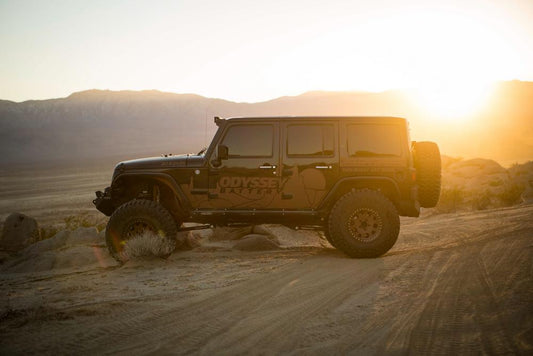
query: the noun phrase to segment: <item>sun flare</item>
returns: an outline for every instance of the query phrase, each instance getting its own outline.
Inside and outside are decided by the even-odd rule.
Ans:
[[[468,116],[470,117],[480,111],[487,103],[492,89],[490,85],[460,83],[452,85],[445,85],[430,87],[424,89],[416,90],[414,94],[416,101],[421,108],[429,113],[432,117],[449,122],[457,121],[460,122]]]

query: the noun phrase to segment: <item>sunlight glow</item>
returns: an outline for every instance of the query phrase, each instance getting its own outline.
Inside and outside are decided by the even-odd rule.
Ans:
[[[492,85],[472,84],[461,83],[459,84],[428,87],[423,90],[418,90],[414,92],[414,99],[423,109],[430,113],[432,118],[450,123],[454,121],[461,122],[468,116],[469,117],[478,112],[486,105],[492,89]]]

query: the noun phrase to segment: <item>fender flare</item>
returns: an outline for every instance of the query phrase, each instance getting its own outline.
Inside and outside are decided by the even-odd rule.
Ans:
[[[191,207],[190,202],[186,196],[183,191],[175,181],[170,175],[163,173],[134,172],[126,172],[118,175],[114,178],[111,186],[113,187],[119,179],[127,177],[127,178],[136,177],[147,178],[159,182],[163,184],[171,190],[177,199],[182,208],[187,211],[190,211]]]
[[[325,209],[332,200],[335,199],[335,196],[341,185],[353,183],[355,185],[360,182],[373,182],[384,183],[388,185],[392,186],[395,197],[400,197],[400,190],[397,183],[392,179],[387,177],[373,176],[366,176],[362,177],[348,177],[338,180],[322,201],[316,210],[321,210]]]

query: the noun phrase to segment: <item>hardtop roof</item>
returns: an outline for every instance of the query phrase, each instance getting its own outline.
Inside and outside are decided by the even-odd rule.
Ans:
[[[404,123],[407,121],[405,118],[390,116],[273,116],[257,117],[254,116],[250,117],[229,117],[224,120],[235,122],[233,121],[244,121],[255,120],[259,121],[266,120],[288,120],[307,120],[318,121],[325,120],[329,121],[344,120],[369,121],[367,122],[377,121],[383,123]]]

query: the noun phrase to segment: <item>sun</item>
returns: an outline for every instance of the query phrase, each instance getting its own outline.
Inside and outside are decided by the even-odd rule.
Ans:
[[[414,91],[415,102],[424,110],[428,112],[432,117],[449,122],[458,121],[462,121],[480,111],[487,103],[492,90],[492,86],[488,84],[478,83],[462,83],[442,84],[438,86],[430,86],[418,89]]]

